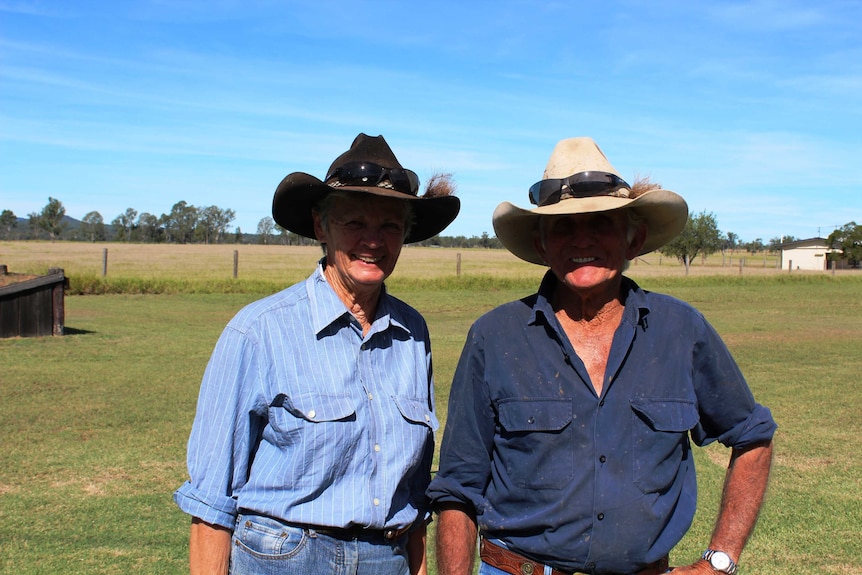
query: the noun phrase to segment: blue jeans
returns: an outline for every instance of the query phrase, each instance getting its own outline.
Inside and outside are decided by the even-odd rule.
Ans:
[[[343,540],[320,534],[312,530],[289,526],[271,518],[253,515],[240,515],[237,520],[231,547],[230,575],[407,575],[409,571],[406,549],[406,535],[397,541],[386,542],[382,538]]]

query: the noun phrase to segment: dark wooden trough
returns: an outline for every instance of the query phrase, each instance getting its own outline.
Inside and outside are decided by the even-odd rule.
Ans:
[[[0,338],[20,337],[59,336],[64,334],[64,297],[68,282],[63,269],[55,268],[48,269],[48,275],[39,276],[9,273],[6,265],[0,265]]]

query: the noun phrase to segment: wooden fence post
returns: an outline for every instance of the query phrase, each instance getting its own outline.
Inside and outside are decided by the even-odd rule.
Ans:
[[[456,258],[456,274],[459,278],[461,274],[461,254],[462,253],[458,252]]]
[[[60,336],[64,335],[64,322],[65,318],[64,303],[64,294],[65,284],[64,269],[60,268],[51,268],[47,271],[49,275],[58,275],[63,279],[52,286],[52,319],[53,327],[52,331],[54,336]]]
[[[103,250],[102,267],[102,277],[106,277],[107,273],[108,253],[108,248],[104,248]]]
[[[235,280],[238,276],[238,250],[234,250],[233,255],[233,277]]]

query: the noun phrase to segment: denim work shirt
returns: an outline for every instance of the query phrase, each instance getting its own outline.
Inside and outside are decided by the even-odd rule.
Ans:
[[[307,280],[245,307],[227,325],[216,346],[203,378],[187,456],[190,478],[173,496],[180,509],[209,523],[232,528],[239,510],[268,516],[290,523],[343,528],[358,526],[371,529],[405,528],[430,515],[426,493],[434,447],[433,434],[438,425],[434,411],[430,343],[426,323],[418,312],[385,292],[381,295],[376,318],[366,336],[326,281],[321,264]]]
[[[477,320],[470,330],[452,385],[438,473],[427,490],[435,506],[447,502],[464,503],[475,509],[481,533],[524,555],[567,572],[631,573],[666,555],[689,529],[696,508],[696,481],[689,436],[700,446],[717,440],[728,446],[743,447],[771,439],[776,426],[768,409],[756,403],[739,369],[716,332],[696,309],[671,297],[642,291],[632,280],[624,278],[625,310],[610,350],[602,395],[597,396],[584,366],[565,335],[549,302],[556,280],[549,271],[536,295],[498,307]]]

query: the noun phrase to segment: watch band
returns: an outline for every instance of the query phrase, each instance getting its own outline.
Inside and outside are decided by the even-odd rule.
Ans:
[[[733,575],[737,572],[738,566],[730,557],[727,553],[719,550],[708,549],[702,554],[702,559],[708,561],[713,569],[719,572],[729,575]]]

